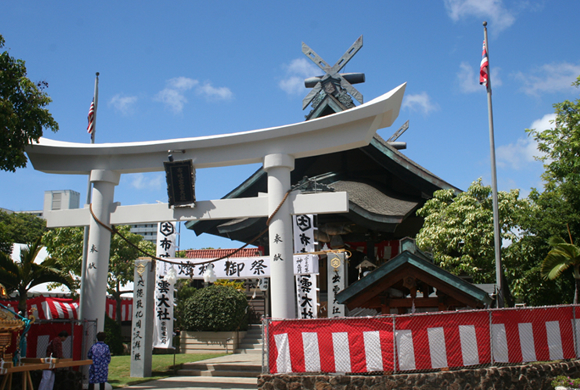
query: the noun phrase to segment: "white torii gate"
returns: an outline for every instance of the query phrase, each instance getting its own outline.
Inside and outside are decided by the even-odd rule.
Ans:
[[[274,212],[291,186],[290,173],[294,168],[295,159],[357,148],[368,145],[378,129],[391,126],[399,114],[406,83],[369,102],[340,113],[296,124],[224,135],[144,142],[89,144],[70,143],[41,138],[39,143],[29,146],[26,151],[35,169],[46,173],[69,174],[89,174],[93,185],[92,204],[95,217],[106,224],[129,224],[165,221],[181,221],[269,216]],[[124,206],[114,202],[114,187],[119,184],[120,174],[163,171],[163,162],[167,160],[168,150],[183,150],[183,159],[192,159],[195,169],[255,163],[261,163],[268,176],[268,195],[254,198],[200,201],[192,208],[168,208],[167,204]],[[269,228],[270,256],[277,255],[283,260],[271,262],[272,317],[277,318],[295,318],[295,310],[292,261],[293,255],[291,214],[303,214],[348,212],[348,194],[343,193],[292,194],[272,219]],[[89,208],[45,212],[48,227],[90,226],[89,242],[84,293],[81,297],[84,319],[98,319],[98,331],[103,331],[110,243],[111,233],[92,219]]]

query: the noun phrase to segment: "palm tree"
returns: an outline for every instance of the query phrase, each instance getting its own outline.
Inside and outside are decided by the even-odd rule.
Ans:
[[[18,311],[22,312],[26,317],[27,304],[26,306],[27,292],[33,287],[43,283],[51,282],[65,284],[70,290],[74,285],[74,281],[70,275],[56,268],[56,260],[52,258],[47,258],[38,265],[34,262],[42,248],[41,241],[41,236],[32,244],[28,245],[28,248],[21,249],[20,262],[12,260],[10,256],[0,251],[0,283],[5,286],[8,294],[17,290],[19,297]]]
[[[544,260],[541,267],[541,273],[544,277],[544,278],[553,280],[557,278],[568,268],[573,267],[573,273],[575,280],[575,287],[574,304],[578,303],[580,276],[580,248],[572,243],[568,243],[563,239],[559,237],[551,237],[548,244],[553,247]]]

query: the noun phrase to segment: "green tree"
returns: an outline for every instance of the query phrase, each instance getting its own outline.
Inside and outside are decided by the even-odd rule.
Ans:
[[[27,159],[24,152],[26,146],[35,142],[43,135],[43,129],[48,128],[55,132],[58,131],[58,125],[46,107],[52,100],[43,90],[49,86],[45,81],[35,83],[26,77],[27,73],[24,61],[10,56],[8,52],[4,51],[0,55],[0,169],[14,172],[17,168],[26,167]],[[0,49],[4,47],[5,39],[0,35]]]
[[[568,243],[560,237],[556,236],[550,239],[549,243],[552,248],[544,260],[541,269],[542,275],[546,278],[553,280],[559,277],[567,269],[572,268],[575,281],[574,305],[578,303],[580,276],[580,248],[572,243]]]
[[[65,271],[60,270],[56,259],[52,258],[47,258],[38,264],[35,261],[42,247],[41,242],[41,236],[33,243],[28,245],[28,248],[21,248],[20,261],[13,261],[11,257],[4,253],[0,252],[0,283],[6,288],[8,293],[17,291],[19,298],[18,310],[26,313],[27,305],[26,307],[27,294],[30,289],[42,283],[58,283],[66,285],[70,290],[74,284],[71,276]]]
[[[563,102],[554,104],[556,117],[550,129],[539,131],[532,129],[525,130],[537,143],[542,156],[535,156],[538,160],[543,161],[545,170],[542,176],[544,183],[543,191],[532,189],[528,199],[535,205],[534,213],[530,214],[528,220],[523,222],[529,234],[526,239],[532,242],[536,254],[539,258],[537,269],[542,268],[544,260],[553,248],[550,244],[551,237],[580,236],[580,162],[578,158],[580,151],[580,98],[573,102],[567,100]],[[567,298],[575,288],[571,278],[543,278],[538,280],[538,286],[544,286],[551,283],[554,288],[549,295],[561,297],[562,301],[557,303],[570,302]],[[572,85],[580,87],[580,76]],[[563,272],[572,273],[573,267]]]
[[[118,321],[113,320],[107,315],[105,315],[105,322],[104,331],[106,335],[105,341],[109,347],[112,355],[119,356],[123,355],[125,349],[123,343],[123,339],[122,335],[121,326]]]
[[[492,191],[490,186],[483,186],[480,179],[472,183],[467,191],[455,196],[452,190],[440,190],[435,193],[416,214],[425,218],[423,227],[416,238],[417,244],[421,249],[432,253],[436,264],[454,274],[471,276],[475,283],[494,283],[496,279],[495,268],[494,233],[493,224]],[[526,199],[520,199],[518,189],[508,192],[498,192],[498,199],[501,235],[504,243],[510,244],[502,249],[502,259],[504,271],[504,283],[517,300],[529,300],[525,287],[532,275],[539,275],[539,270],[532,270],[536,261],[529,241],[525,240],[526,234],[521,225],[522,217],[533,213],[533,205]],[[509,291],[505,301],[511,301]],[[524,278],[523,271],[531,271]]]
[[[116,300],[117,304],[116,314],[118,323],[121,323],[121,306],[122,294],[130,291],[122,290],[122,286],[134,280],[134,261],[139,257],[144,256],[141,252],[134,247],[130,245],[116,233],[111,239],[111,245],[109,265],[108,284],[107,292]],[[155,255],[155,245],[151,242],[144,240],[142,235],[135,234],[130,232],[130,225],[116,226],[119,233],[133,244],[143,251],[150,254]]]
[[[565,202],[567,210],[572,212],[566,215],[567,219],[563,224],[558,224],[561,230],[568,224],[573,234],[580,234],[580,160],[577,156],[580,156],[580,98],[573,102],[567,100],[563,102],[554,104],[556,118],[552,124],[552,128],[541,131],[533,129],[525,129],[528,134],[538,143],[538,150],[544,154],[535,158],[544,162],[544,171],[542,178],[545,184],[543,195],[551,200],[558,198],[558,203]],[[580,87],[580,76],[572,85]]]
[[[121,322],[121,295],[127,291],[122,290],[123,285],[134,280],[134,260],[143,255],[137,249],[130,245],[116,233],[111,239],[107,292],[117,301],[117,320]],[[59,265],[64,270],[71,272],[79,277],[81,277],[84,229],[78,227],[52,229],[46,233],[43,240],[48,252],[53,256],[59,259]],[[130,232],[130,225],[116,227],[120,234],[128,239],[131,243],[147,253],[155,255],[155,244],[144,240],[142,236]]]
[[[46,229],[46,222],[44,219],[25,213],[8,213],[0,210],[0,251],[6,254],[10,254],[12,250],[12,244],[17,243],[28,243],[35,242],[38,238],[42,236]]]

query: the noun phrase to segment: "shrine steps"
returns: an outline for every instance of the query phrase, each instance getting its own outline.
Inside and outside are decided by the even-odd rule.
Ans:
[[[237,349],[235,351],[236,354],[257,354],[261,355],[263,351],[262,330],[261,325],[257,324],[249,325],[246,334],[240,342]]]

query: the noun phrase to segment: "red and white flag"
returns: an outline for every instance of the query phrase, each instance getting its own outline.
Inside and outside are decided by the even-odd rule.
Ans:
[[[488,82],[489,84],[489,63],[487,49],[485,41],[484,40],[482,54],[482,58],[480,68],[480,78],[479,83],[485,85],[487,89],[489,87]]]
[[[94,98],[93,101],[91,103],[88,115],[88,123],[87,132],[92,135],[94,131],[94,127],[95,121],[94,122],[95,116],[95,111],[94,102]]]

